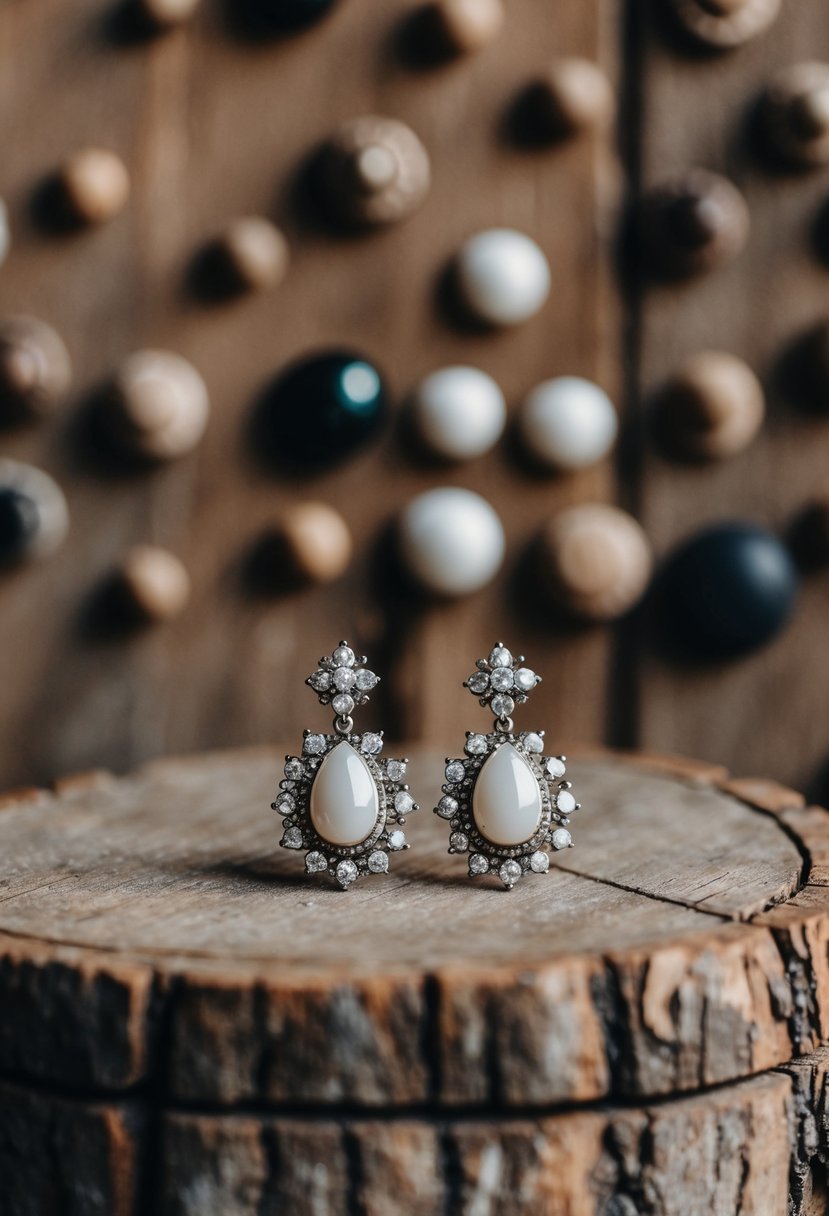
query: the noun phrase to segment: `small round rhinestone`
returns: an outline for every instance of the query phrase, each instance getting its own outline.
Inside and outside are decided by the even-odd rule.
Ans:
[[[543,851],[537,851],[530,856],[530,867],[534,873],[546,873],[549,868],[549,855]]]
[[[386,771],[390,780],[395,781],[399,781],[405,776],[407,767],[405,761],[391,759],[386,762]]]
[[[573,795],[567,790],[561,790],[556,797],[556,805],[559,811],[567,815],[574,810],[576,806],[576,801]]]
[[[492,711],[497,717],[504,718],[509,717],[516,706],[512,697],[506,694],[499,693],[494,696],[490,702]]]
[[[450,846],[456,853],[466,852],[469,843],[467,835],[461,832],[452,832],[449,839]]]
[[[302,778],[303,774],[303,766],[301,761],[296,758],[291,758],[286,761],[284,768],[284,774],[287,779],[292,780],[298,780]]]
[[[521,866],[514,859],[506,862],[500,867],[499,874],[505,885],[510,886],[514,885],[522,876]]]
[[[572,837],[569,831],[563,828],[558,828],[553,833],[551,839],[554,849],[559,850],[570,847],[572,843]]]
[[[339,862],[336,868],[336,877],[342,886],[346,887],[355,881],[358,876],[358,866],[352,861],[348,860],[344,860]]]
[[[380,753],[382,749],[383,743],[382,737],[378,734],[370,732],[366,732],[362,737],[360,746],[362,751],[366,754],[371,755],[376,755]]]
[[[462,762],[458,761],[452,761],[446,766],[445,773],[446,781],[451,784],[457,784],[463,781],[466,774],[466,769]]]
[[[353,667],[355,660],[355,656],[354,651],[349,647],[344,645],[336,648],[333,653],[332,658],[334,663],[337,668],[346,667]]]
[[[324,752],[326,745],[326,741],[325,736],[318,734],[311,734],[306,737],[304,743],[304,750],[307,754],[314,755],[319,755]]]
[[[489,863],[486,857],[480,854],[473,854],[469,859],[469,870],[471,874],[480,875],[489,871]]]
[[[489,676],[486,672],[477,671],[471,675],[467,681],[468,688],[475,694],[482,694],[487,690],[489,683]]]
[[[510,651],[505,647],[501,646],[497,646],[490,652],[489,661],[491,667],[512,667],[513,661],[513,657]]]
[[[488,745],[486,736],[479,734],[471,734],[468,738],[464,749],[471,755],[479,755],[486,752]]]
[[[305,860],[306,870],[310,873],[321,872],[328,869],[327,861],[323,854],[317,851],[314,851],[307,854]]]
[[[532,753],[537,754],[542,753],[544,746],[543,738],[538,733],[530,732],[524,738],[524,744],[527,750]]]
[[[354,698],[348,693],[343,692],[336,695],[332,698],[331,704],[335,713],[341,716],[346,717],[350,715],[355,706]]]
[[[300,849],[303,845],[302,830],[296,826],[292,826],[285,831],[282,837],[281,844],[283,847],[291,849]]]
[[[399,815],[405,815],[411,812],[414,806],[414,799],[407,791],[401,790],[396,794],[394,802],[395,810]]]
[[[375,687],[378,682],[378,678],[375,673],[365,668],[361,668],[356,673],[355,682],[357,688],[361,691],[369,691]]]
[[[294,811],[296,803],[294,798],[290,793],[284,792],[278,796],[274,805],[277,812],[281,815],[287,815]]]
[[[399,830],[397,830],[390,833],[388,837],[388,844],[390,849],[395,850],[400,850],[406,847],[406,838],[405,833]]]
[[[458,801],[454,798],[448,795],[444,795],[440,800],[437,807],[437,812],[440,817],[447,819],[451,819],[458,811]]]
[[[354,686],[356,678],[353,670],[348,667],[340,667],[333,673],[333,683],[336,688],[341,691],[348,691]]]
[[[564,762],[558,757],[549,757],[546,762],[546,770],[549,777],[554,779],[558,779],[564,776],[566,770]]]
[[[309,678],[308,682],[313,689],[319,692],[323,692],[329,689],[331,684],[331,673],[323,669],[319,669]]]
[[[515,671],[514,676],[514,682],[517,688],[523,692],[529,692],[535,687],[538,681],[537,675],[530,668],[522,667]]]
[[[367,860],[368,869],[373,873],[379,874],[387,872],[389,867],[389,859],[387,854],[381,850],[376,850],[370,854]]]
[[[490,677],[491,686],[497,692],[505,692],[511,689],[514,683],[514,677],[511,668],[503,667],[498,667],[493,670]]]

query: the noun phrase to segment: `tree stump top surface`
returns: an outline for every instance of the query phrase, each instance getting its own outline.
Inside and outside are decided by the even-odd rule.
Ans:
[[[507,893],[495,877],[470,881],[464,858],[447,856],[448,828],[430,814],[443,768],[439,755],[419,755],[410,764],[411,786],[423,807],[406,828],[411,850],[393,857],[390,875],[362,880],[344,893],[327,878],[305,875],[302,855],[277,848],[281,821],[268,809],[280,771],[278,752],[246,751],[150,765],[128,779],[72,788],[41,805],[10,806],[0,818],[0,856],[4,857],[0,930],[53,942],[150,957],[164,967],[173,956],[233,967],[248,961],[278,967],[281,974],[427,971],[439,966],[481,962],[509,967],[538,964],[563,954],[605,953],[685,938],[717,921],[746,920],[797,891],[803,867],[802,854],[777,819],[715,787],[608,759],[574,761],[568,772],[583,808],[573,816],[574,849],[554,854],[549,876],[529,876]]]
[[[447,828],[429,813],[442,779],[443,756],[423,751],[412,755],[408,779],[423,809],[408,823],[409,852],[394,856],[390,875],[362,880],[346,891],[304,873],[301,855],[277,848],[280,823],[269,807],[281,770],[282,749],[255,749],[156,762],[121,780],[97,773],[60,782],[54,792],[8,795],[0,812],[0,1069],[14,1075],[117,1090],[164,1068],[172,1093],[188,1101],[345,1101],[370,1104],[569,1102],[622,1092],[663,1093],[750,1074],[808,1050],[827,1035],[827,815],[771,781],[732,781],[717,767],[661,757],[586,754],[572,760],[568,772],[583,808],[572,819],[576,848],[554,855],[549,875],[529,876],[508,892],[494,879],[468,880],[465,859],[447,856]],[[492,1052],[497,1049],[513,1071],[493,1079]]]

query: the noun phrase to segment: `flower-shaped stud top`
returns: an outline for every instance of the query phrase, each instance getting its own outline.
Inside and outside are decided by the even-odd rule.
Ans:
[[[464,682],[464,686],[477,697],[481,706],[489,706],[496,718],[503,722],[509,719],[516,705],[526,703],[529,694],[541,681],[541,677],[525,665],[524,655],[515,656],[499,641],[491,651],[487,659],[478,659],[476,665],[477,670]]]
[[[366,666],[366,656],[358,656],[344,639],[333,651],[331,655],[322,657],[316,670],[305,681],[318,696],[319,702],[324,705],[330,704],[335,713],[342,718],[348,718],[356,706],[366,704],[369,699],[369,692],[379,683],[379,677]]]

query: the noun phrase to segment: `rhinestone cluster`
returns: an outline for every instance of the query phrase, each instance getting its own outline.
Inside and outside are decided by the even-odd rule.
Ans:
[[[524,656],[515,656],[499,641],[491,651],[487,659],[477,659],[476,669],[463,684],[477,698],[482,706],[489,706],[496,718],[505,720],[510,717],[516,706],[526,702],[529,694],[541,681],[541,677],[525,665]]]
[[[366,666],[366,656],[358,656],[346,641],[341,641],[330,656],[322,656],[317,668],[305,681],[316,693],[321,704],[330,705],[336,714],[343,718],[349,717],[356,706],[365,704],[369,699],[369,694],[379,682],[379,677]]]
[[[389,854],[407,849],[408,845],[404,830],[406,816],[419,809],[405,781],[408,760],[395,758],[382,759],[383,733],[371,732],[347,735],[345,739],[365,760],[377,787],[381,811],[373,832],[362,842],[354,846],[336,846],[323,839],[315,832],[310,819],[310,793],[314,779],[326,755],[344,740],[342,735],[304,731],[302,756],[289,756],[285,758],[284,774],[272,807],[283,819],[282,847],[292,850],[307,850],[305,858],[306,871],[311,874],[328,872],[343,889],[367,874],[385,874],[389,868]]]

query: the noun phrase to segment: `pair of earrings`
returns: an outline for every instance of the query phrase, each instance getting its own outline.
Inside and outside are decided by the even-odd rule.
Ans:
[[[302,756],[287,756],[277,798],[272,805],[285,821],[280,845],[291,850],[306,850],[305,867],[309,873],[329,872],[344,889],[366,874],[383,874],[389,870],[390,854],[409,848],[404,830],[407,815],[419,809],[406,783],[407,759],[381,758],[384,742],[381,732],[354,733],[353,710],[366,703],[379,678],[343,640],[306,681],[324,705],[330,705],[335,714],[332,734],[304,731]],[[494,873],[510,889],[526,872],[545,873],[549,868],[548,845],[557,850],[572,846],[568,816],[579,808],[565,775],[565,756],[545,756],[544,732],[514,732],[512,714],[516,705],[524,703],[541,678],[499,642],[463,685],[496,717],[490,733],[468,732],[463,757],[447,759],[442,793],[434,812],[450,826],[449,853],[467,854],[470,877]]]

